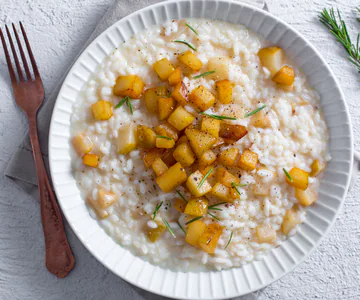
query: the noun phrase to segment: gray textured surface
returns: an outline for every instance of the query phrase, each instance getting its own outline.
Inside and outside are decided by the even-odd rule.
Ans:
[[[139,291],[134,289],[134,294],[126,295],[119,293],[120,280],[99,264],[69,231],[69,238],[78,263],[68,278],[60,280],[55,278],[46,271],[43,260],[44,254],[42,233],[38,203],[34,198],[25,194],[10,180],[1,176],[0,181],[0,299],[59,299],[63,297],[70,299],[132,299]],[[46,0],[0,0],[0,25],[20,20],[24,21],[39,65],[47,92],[51,91],[71,60],[81,48],[110,4],[113,0]],[[360,208],[356,195],[360,193],[360,185],[356,184],[347,197],[344,208],[331,232],[318,249],[299,268],[264,290],[259,299],[360,299],[360,266],[358,257],[360,250],[360,232],[358,219]],[[356,145],[359,145],[360,105],[358,101],[360,77],[345,59],[343,51],[316,21],[317,12],[324,6],[335,5],[344,12],[344,18],[349,21],[350,31],[357,32],[360,28],[360,24],[355,21],[355,3],[351,0],[334,1],[286,0],[269,0],[268,4],[270,11],[295,27],[318,48],[337,76],[345,93],[351,114],[354,128]],[[13,103],[9,80],[2,53],[0,52],[0,172],[1,175],[13,151],[20,141],[26,129],[26,120],[22,113]]]

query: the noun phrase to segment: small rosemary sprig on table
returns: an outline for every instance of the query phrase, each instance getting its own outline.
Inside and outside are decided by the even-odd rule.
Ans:
[[[320,13],[319,18],[320,22],[325,25],[336,38],[344,47],[348,54],[348,60],[353,64],[354,64],[360,74],[360,33],[358,33],[357,40],[356,44],[353,44],[346,25],[342,18],[339,10],[335,13],[333,8],[328,9],[324,8],[322,12]],[[359,8],[356,9],[360,12]],[[359,18],[356,19],[360,22]]]

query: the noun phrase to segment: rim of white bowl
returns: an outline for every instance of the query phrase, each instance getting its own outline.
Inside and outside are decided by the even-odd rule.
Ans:
[[[55,104],[49,132],[49,165],[54,187],[61,208],[70,226],[79,239],[95,258],[112,272],[132,284],[155,294],[178,299],[226,299],[250,293],[260,289],[281,278],[295,268],[313,252],[332,227],[345,199],[350,182],[353,160],[353,135],[350,117],[343,93],[334,74],[315,47],[311,44],[298,32],[289,25],[271,14],[248,4],[227,0],[180,0],[162,2],[146,7],[131,14],[118,21],[98,36],[80,55],[70,70],[62,86]],[[71,160],[69,152],[70,120],[72,106],[88,77],[82,73],[87,71],[93,74],[91,62],[99,65],[103,58],[107,57],[109,44],[112,51],[117,45],[110,33],[116,34],[125,41],[133,34],[124,36],[124,30],[135,33],[152,26],[145,25],[145,17],[154,19],[156,24],[162,24],[165,20],[191,18],[218,19],[231,22],[229,15],[233,13],[239,16],[235,23],[243,24],[258,33],[266,21],[274,25],[268,32],[278,37],[270,41],[277,45],[286,34],[290,33],[292,39],[287,38],[288,48],[293,44],[300,43],[301,51],[294,56],[295,60],[299,57],[300,62],[306,51],[310,51],[311,57],[297,65],[304,70],[313,59],[316,70],[310,74],[306,73],[308,79],[318,73],[328,78],[332,86],[326,86],[337,95],[333,101],[327,102],[321,98],[321,105],[340,107],[340,124],[331,124],[334,114],[324,114],[329,126],[331,136],[333,131],[338,130],[335,142],[344,139],[341,135],[345,132],[345,148],[339,148],[329,144],[332,156],[337,158],[331,170],[327,169],[325,178],[321,183],[319,199],[315,205],[309,209],[306,221],[301,225],[296,235],[286,240],[277,248],[272,250],[260,260],[251,262],[243,267],[220,271],[194,272],[185,273],[167,270],[151,264],[142,259],[131,254],[129,250],[115,243],[105,231],[89,214],[71,173]],[[125,264],[124,257],[132,260],[125,273],[117,268],[120,262]],[[312,86],[319,91],[317,87],[324,83],[326,85],[325,79],[321,76],[321,80],[314,83],[309,80]],[[114,251],[121,252],[121,259],[114,260],[110,255]],[[258,22],[258,29],[254,30],[252,22],[255,16],[261,18]],[[129,273],[134,266],[139,267],[138,275]],[[175,9],[180,18],[173,17],[171,9]],[[80,226],[94,230],[89,234],[83,234],[86,230]],[[165,283],[175,286],[170,289],[164,289]],[[339,184],[334,178],[346,177]],[[140,282],[142,275],[147,274],[147,278]],[[79,225],[80,221],[86,220],[87,224]],[[157,286],[153,281],[160,281],[161,285]],[[323,199],[330,200],[330,204],[324,203]],[[228,8],[224,15],[221,8]],[[199,12],[190,11],[200,7]],[[243,11],[248,11],[246,15],[242,16]],[[245,19],[239,22],[240,15]],[[99,250],[106,248],[105,253]],[[278,33],[276,29],[285,31]],[[325,217],[318,213],[325,213]],[[343,164],[344,168],[338,170]],[[97,238],[94,243],[92,238]]]

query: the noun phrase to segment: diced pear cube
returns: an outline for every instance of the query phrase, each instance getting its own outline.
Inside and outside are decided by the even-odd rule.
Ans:
[[[230,60],[229,57],[222,56],[224,57],[216,57],[210,58],[208,63],[207,66],[207,70],[210,71],[214,71],[216,72],[208,76],[209,78],[218,80],[222,80],[229,79]]]
[[[256,233],[258,240],[259,243],[274,243],[276,239],[276,231],[269,225],[264,225],[260,227],[257,227],[256,232]]]
[[[148,237],[148,238],[152,243],[156,242],[159,238],[164,232],[166,230],[166,226],[161,221],[155,220],[154,221],[157,225],[157,227],[155,228],[147,228],[147,232],[146,233]]]
[[[167,58],[164,58],[158,61],[153,64],[153,67],[155,71],[161,80],[167,80],[168,78],[175,69],[174,68]]]
[[[281,68],[283,64],[284,58],[284,53],[282,49],[278,47],[269,47],[260,49],[258,53],[258,55],[262,64],[270,71],[271,75],[272,76],[276,74]]]
[[[306,207],[309,206],[316,201],[317,197],[316,192],[313,190],[309,188],[305,190],[299,189],[300,188],[295,188],[295,196],[301,205]]]
[[[258,154],[254,152],[249,150],[250,149],[245,149],[242,154],[240,158],[237,166],[244,170],[251,171],[255,169],[258,161]]]
[[[175,150],[174,149],[173,155],[176,161],[177,161],[180,163],[185,167],[187,167],[191,166],[194,162],[196,158],[189,144],[187,143],[181,143],[183,144],[178,145]]]
[[[168,78],[169,85],[175,85],[179,83],[180,82],[181,82],[183,75],[182,77],[182,72],[180,67],[177,68],[172,72]]]
[[[202,63],[197,57],[194,53],[189,50],[183,53],[178,56],[178,60],[186,66],[193,70],[194,71],[198,71],[201,69],[202,65]]]
[[[160,176],[168,170],[168,168],[167,166],[159,156],[153,163],[152,166],[152,168],[157,176]]]
[[[301,222],[299,214],[299,212],[294,210],[295,209],[290,209],[286,211],[281,228],[283,233],[286,235],[288,235],[292,229],[294,229],[296,225],[297,225]]]
[[[96,120],[108,120],[113,114],[112,104],[110,102],[103,100],[99,100],[101,101],[98,101],[91,106],[93,115]]]
[[[176,187],[184,183],[187,179],[187,175],[185,170],[184,167],[182,167],[180,163],[177,163],[171,167],[164,173],[160,176],[156,178],[156,182],[161,189],[166,193],[171,191],[172,190]]]
[[[185,209],[184,213],[189,215],[196,216],[202,216],[206,214],[208,209],[208,201],[205,197],[201,197],[199,198],[194,198],[189,200],[185,208]]]
[[[313,177],[314,177],[318,175],[325,170],[326,164],[323,162],[322,162],[317,159],[312,163],[311,167],[311,171],[310,176]]]
[[[196,106],[202,111],[204,111],[208,109],[214,105],[215,101],[215,96],[207,89],[203,86],[201,85],[196,88],[192,90],[188,97],[190,102],[191,102]]]
[[[254,127],[263,128],[270,127],[270,121],[268,117],[264,111],[262,110],[251,116],[251,123]]]
[[[215,84],[219,102],[223,104],[227,104],[231,103],[232,99],[232,91],[233,87],[231,82],[229,80],[225,79],[226,80],[217,81]]]
[[[180,131],[184,129],[188,126],[193,122],[195,118],[181,106],[180,106],[175,109],[175,111],[169,116],[168,121],[168,122],[178,130]]]
[[[102,189],[99,189],[98,194],[97,202],[100,208],[104,209],[109,207],[115,203],[117,199],[116,195],[112,192],[108,192]]]
[[[161,97],[167,97],[168,92],[166,87],[164,86],[158,86],[160,87],[156,87],[148,89],[144,92],[144,98],[146,107],[149,112],[155,114],[158,112],[158,99]]]
[[[146,126],[142,125],[137,125],[137,139],[140,147],[147,148],[154,148],[156,145],[156,135],[154,131]]]
[[[135,124],[131,123],[130,124],[124,125],[118,130],[118,136],[117,141],[118,141],[117,145],[117,149],[119,154],[123,154],[125,155],[129,153],[136,148],[137,144],[137,128]]]
[[[181,81],[182,82],[178,82],[174,88],[173,92],[171,93],[171,97],[177,101],[180,105],[185,106],[188,102],[188,90],[185,84]]]
[[[198,244],[202,250],[203,250],[208,253],[212,254],[214,253],[219,239],[222,233],[223,229],[218,223],[211,223],[213,224],[209,224],[205,230],[201,235],[199,239]]]
[[[198,158],[202,158],[201,157],[206,151],[210,150],[215,143],[216,142],[216,138],[210,134],[205,132],[203,132],[197,129],[186,129],[185,131],[185,135],[186,135],[190,143],[191,147]]]
[[[198,246],[198,242],[200,237],[205,230],[207,226],[202,220],[196,220],[188,225],[186,232],[186,242],[194,246]]]
[[[143,82],[138,76],[134,75],[127,75],[125,76],[120,76],[116,79],[116,83],[114,87],[113,88],[113,94],[116,96],[120,96],[125,97],[127,96],[133,99],[137,99],[140,98],[144,88],[144,84]]]
[[[164,123],[155,127],[155,130],[156,134],[169,137],[175,140],[176,142],[178,139],[178,131],[173,126],[168,123]]]
[[[220,153],[218,158],[218,162],[223,165],[227,167],[234,167],[236,163],[240,152],[238,148],[228,148]]]
[[[100,157],[98,155],[94,154],[88,154],[90,153],[83,155],[83,164],[89,166],[96,168],[98,165],[100,161]]]
[[[176,102],[173,98],[169,97],[171,98],[159,98],[158,101],[158,115],[160,120],[163,120],[168,118],[169,116],[174,110],[176,106]]]
[[[162,148],[169,149],[174,147],[175,145],[175,141],[171,138],[167,138],[159,137],[160,136],[156,137],[156,148]]]
[[[239,184],[240,182],[240,181],[239,177],[236,176],[231,173],[224,168],[222,167],[218,167],[215,174],[215,180],[230,188],[233,186],[233,182],[235,184]]]
[[[275,76],[271,79],[275,82],[284,86],[292,86],[294,82],[295,74],[294,69],[290,67],[286,66],[284,66],[274,75]]]
[[[165,149],[153,148],[154,149],[145,150],[143,156],[143,158],[144,164],[146,168],[150,168],[157,158],[163,158],[162,156],[164,155]]]
[[[225,142],[230,144],[236,142],[246,135],[248,131],[246,127],[242,125],[234,125],[225,123],[221,123],[219,134],[220,137],[224,138]]]
[[[204,168],[214,163],[215,162],[217,157],[215,153],[211,150],[208,150],[203,153],[203,154],[199,159],[199,166],[202,168]]]
[[[210,117],[204,117],[202,118],[201,127],[201,131],[207,132],[214,136],[216,138],[220,137],[219,136],[220,126],[220,120],[215,119]]]
[[[192,194],[196,197],[200,197],[206,194],[211,191],[212,188],[210,184],[206,178],[204,182],[203,182],[201,186],[199,186],[204,177],[204,176],[200,171],[196,171],[189,176],[187,180],[186,185]]]
[[[88,136],[84,133],[82,133],[77,135],[72,138],[72,142],[73,146],[78,154],[81,155],[88,153],[93,149],[93,145],[92,141],[89,136]]]
[[[308,176],[309,176],[308,172],[296,167],[295,167],[290,170],[289,174],[292,179],[292,182],[286,175],[286,179],[287,183],[297,188],[304,190],[306,190],[308,186]]]
[[[176,198],[174,203],[174,207],[178,212],[183,213],[184,213],[186,205],[186,202],[182,199],[180,198]]]
[[[226,202],[230,202],[230,203],[234,202],[234,199],[231,194],[230,189],[230,188],[219,182],[217,182],[213,187],[210,194],[222,201]]]

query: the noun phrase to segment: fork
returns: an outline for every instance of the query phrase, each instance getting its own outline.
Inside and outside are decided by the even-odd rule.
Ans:
[[[38,68],[35,60],[24,28],[20,21],[20,26],[32,67],[33,73],[33,78],[18,34],[14,23],[12,26],[25,71],[26,77],[24,76],[8,26],[5,26],[17,72],[15,72],[5,40],[3,32],[0,27],[0,36],[2,43],[12,84],[15,100],[17,104],[25,113],[28,119],[29,127],[29,132],[37,174],[40,197],[41,216],[45,242],[46,254],[45,260],[47,269],[53,274],[60,278],[67,276],[74,266],[75,260],[67,240],[61,213],[48,178],[41,153],[37,130],[37,113],[44,99],[44,89]]]

